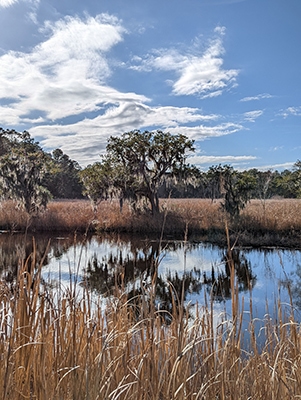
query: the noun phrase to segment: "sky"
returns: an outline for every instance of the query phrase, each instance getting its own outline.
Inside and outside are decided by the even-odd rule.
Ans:
[[[176,134],[183,134],[195,141],[195,153],[188,156],[188,162],[205,171],[212,165],[231,164],[235,169],[244,170],[252,168],[277,170],[290,169],[301,156],[301,0],[90,0],[0,0],[0,127],[20,131],[27,130],[46,152],[60,148],[83,167],[100,160],[105,151],[108,138],[134,130],[161,130]]]

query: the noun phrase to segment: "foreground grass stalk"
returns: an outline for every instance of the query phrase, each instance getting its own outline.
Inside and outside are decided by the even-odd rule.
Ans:
[[[291,399],[301,397],[301,334],[299,325],[294,319],[293,307],[289,315],[284,315],[280,303],[278,309],[277,325],[268,317],[263,323],[262,335],[265,331],[265,342],[258,348],[254,322],[250,319],[250,349],[242,349],[242,315],[243,305],[238,304],[237,287],[233,276],[231,285],[233,306],[231,323],[213,318],[212,299],[203,307],[197,307],[194,319],[190,320],[182,307],[176,308],[179,299],[174,299],[173,313],[169,326],[164,320],[162,313],[149,304],[144,296],[138,298],[134,308],[122,289],[116,288],[116,292],[105,308],[84,289],[82,298],[71,289],[55,291],[41,285],[41,265],[36,267],[34,254],[20,267],[17,280],[12,287],[2,281],[0,285],[0,305],[1,328],[0,339],[1,361],[0,366],[1,400],[37,399],[42,400],[103,400],[152,400],[171,399],[175,400],[192,399],[198,400],[227,399]]]

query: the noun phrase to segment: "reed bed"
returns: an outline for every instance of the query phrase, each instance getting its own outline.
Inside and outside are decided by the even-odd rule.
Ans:
[[[9,284],[1,281],[0,288],[1,320],[0,345],[1,361],[0,365],[1,395],[2,400],[38,399],[43,400],[94,400],[99,399],[118,400],[161,400],[259,399],[272,400],[301,398],[301,334],[299,324],[295,321],[292,304],[289,314],[283,315],[282,305],[278,303],[278,314],[274,322],[268,317],[263,322],[264,341],[259,348],[255,324],[251,312],[249,325],[250,339],[248,348],[242,348],[243,338],[242,325],[243,305],[238,303],[238,291],[233,264],[229,253],[229,263],[231,271],[232,314],[230,324],[226,320],[213,318],[212,299],[205,299],[205,306],[197,308],[193,320],[189,319],[181,304],[175,308],[169,324],[165,323],[161,312],[155,309],[153,291],[155,276],[151,288],[135,299],[134,303],[129,301],[123,287],[116,287],[115,295],[104,305],[84,289],[80,298],[76,286],[71,282],[69,288],[51,289],[41,283],[42,262],[37,268],[34,253],[20,266],[16,282]]]
[[[159,215],[153,216],[148,212],[134,213],[126,203],[121,213],[118,201],[104,201],[98,206],[97,210],[93,210],[89,201],[82,200],[66,201],[54,201],[50,202],[46,211],[34,217],[30,218],[24,211],[17,209],[14,203],[10,201],[1,203],[0,212],[0,229],[12,231],[55,232],[101,232],[107,231],[111,232],[148,233],[160,234],[163,224],[165,234],[179,235],[183,238],[183,232],[207,236],[210,241],[224,244],[224,226],[226,217],[221,208],[221,201],[213,201],[206,199],[161,199],[161,208],[163,212]],[[238,220],[230,225],[230,230],[237,238],[238,244],[256,246],[255,245],[301,247],[301,199],[279,199],[262,201],[253,199],[242,212]]]

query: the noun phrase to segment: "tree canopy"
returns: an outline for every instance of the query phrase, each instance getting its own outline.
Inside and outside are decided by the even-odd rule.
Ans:
[[[81,169],[78,163],[72,159],[60,149],[55,149],[52,153],[48,155],[48,161],[47,173],[42,183],[48,188],[54,198],[62,199],[79,198],[83,197],[83,192],[84,188],[80,180],[79,174]]]
[[[2,199],[13,199],[29,213],[32,214],[45,207],[50,198],[75,198],[90,197],[95,207],[100,200],[112,198],[119,198],[121,208],[124,201],[129,200],[135,210],[146,207],[156,214],[159,210],[159,198],[168,196],[221,199],[224,209],[231,217],[235,218],[251,198],[259,198],[265,205],[265,200],[275,196],[287,198],[301,198],[301,161],[297,160],[291,170],[275,171],[261,171],[255,168],[243,171],[239,171],[228,165],[211,166],[207,172],[187,163],[187,156],[194,151],[194,141],[181,134],[173,135],[167,132],[157,131],[152,132],[135,130],[118,136],[109,138],[105,153],[98,162],[83,168],[60,149],[56,149],[51,153],[46,153],[27,131],[18,132],[13,129],[0,129],[0,193]]]
[[[46,207],[47,203],[50,198],[50,192],[42,184],[46,171],[46,158],[45,154],[37,142],[32,139],[27,131],[20,133],[13,130],[12,131],[0,129],[0,134],[0,186],[2,197],[14,200],[31,215]]]
[[[110,190],[119,196],[121,203],[125,199],[130,199],[136,204],[139,199],[146,199],[150,204],[152,213],[159,212],[159,204],[158,191],[163,183],[174,181],[187,171],[186,159],[188,151],[194,151],[193,142],[185,136],[180,134],[176,135],[160,131],[151,132],[147,131],[143,132],[136,130],[124,134],[119,137],[109,137],[107,148],[107,152],[101,163],[94,166],[88,166],[89,170],[95,172],[97,170],[102,177],[103,189],[98,193],[103,195],[103,190]],[[96,182],[88,191],[92,197],[97,186]],[[82,174],[84,181],[89,179]],[[107,177],[104,182],[103,176]]]

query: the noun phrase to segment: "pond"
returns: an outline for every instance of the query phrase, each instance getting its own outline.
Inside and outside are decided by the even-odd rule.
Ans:
[[[51,237],[38,234],[35,238],[16,235],[1,234],[0,239],[0,268],[2,277],[12,281],[17,270],[18,260],[27,258],[35,248],[36,261],[43,260],[42,276],[44,281],[54,287],[76,287],[79,294],[85,285],[96,298],[101,298],[104,305],[116,285],[122,287],[131,298],[148,291],[156,271],[156,298],[157,308],[161,310],[172,311],[172,296],[179,299],[183,296],[185,305],[193,316],[196,304],[203,306],[206,300],[212,299],[215,316],[221,316],[225,319],[231,319],[231,297],[230,272],[226,249],[196,240],[192,241],[166,240],[160,241],[150,238],[140,238],[123,235],[114,235],[92,236],[87,238],[64,235]],[[232,253],[240,302],[244,318],[243,329],[247,331],[250,318],[250,302],[252,302],[252,316],[262,321],[268,315],[276,318],[275,311],[280,303],[284,310],[290,310],[290,295],[292,299],[296,318],[300,320],[299,309],[301,305],[301,251],[280,249],[234,249]]]

